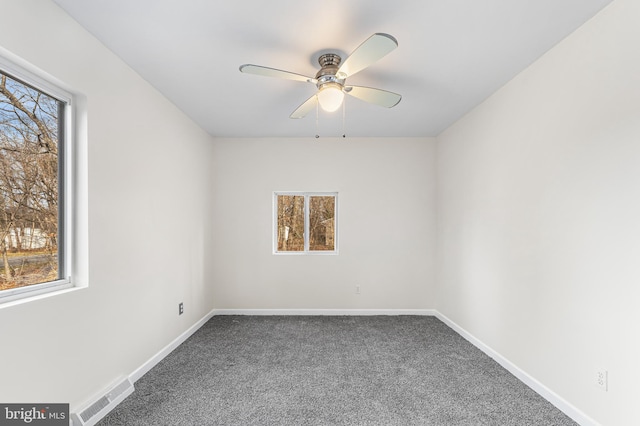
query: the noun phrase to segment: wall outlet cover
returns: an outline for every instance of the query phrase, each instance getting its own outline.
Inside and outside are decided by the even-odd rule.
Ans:
[[[608,391],[608,371],[603,369],[600,369],[596,371],[596,386],[605,392]]]

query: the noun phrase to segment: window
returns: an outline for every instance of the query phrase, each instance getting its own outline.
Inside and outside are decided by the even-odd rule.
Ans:
[[[66,187],[69,183],[70,178],[67,166],[70,146],[69,136],[71,95],[63,90],[20,67],[0,57],[0,303],[20,298],[71,286],[68,276],[70,270],[68,252],[70,210]]]
[[[337,253],[337,193],[312,193],[280,192],[274,194],[274,253]]]

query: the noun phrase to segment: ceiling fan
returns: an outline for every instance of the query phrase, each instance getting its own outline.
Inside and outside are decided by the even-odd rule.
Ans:
[[[345,84],[347,78],[368,67],[395,49],[398,45],[396,39],[390,35],[382,33],[375,33],[366,40],[359,46],[343,61],[339,55],[334,53],[326,53],[321,55],[318,60],[321,67],[314,78],[291,72],[252,64],[245,64],[239,67],[241,72],[271,77],[275,77],[316,84],[318,91],[298,107],[289,117],[295,119],[304,117],[319,105],[326,111],[331,112],[337,110],[343,102],[345,93],[362,100],[370,103],[390,108],[398,104],[401,99],[401,95],[380,89]]]

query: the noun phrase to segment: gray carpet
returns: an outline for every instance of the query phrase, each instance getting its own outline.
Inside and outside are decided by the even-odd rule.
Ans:
[[[576,425],[573,421],[435,317],[407,316],[325,317],[277,316],[216,316],[136,383],[136,391],[101,421],[99,425],[459,425]]]

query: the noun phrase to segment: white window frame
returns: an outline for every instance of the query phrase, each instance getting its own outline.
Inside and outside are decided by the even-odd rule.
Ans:
[[[338,237],[339,233],[338,217],[339,207],[338,192],[313,192],[291,191],[275,191],[273,194],[273,217],[272,221],[273,229],[272,235],[273,239],[273,254],[282,255],[338,255],[339,241]],[[293,196],[304,196],[304,251],[278,251],[278,195]],[[309,250],[309,197],[314,196],[334,196],[334,250],[330,251],[326,250]]]
[[[63,171],[58,173],[59,185],[58,201],[63,218],[58,220],[59,234],[63,241],[58,246],[59,267],[63,269],[62,278],[53,281],[0,291],[0,308],[15,304],[10,302],[20,301],[74,287],[71,274],[74,265],[72,261],[74,250],[73,244],[75,240],[74,215],[75,211],[73,198],[75,158],[73,137],[76,133],[76,115],[74,95],[54,82],[52,78],[45,73],[28,64],[20,65],[0,54],[0,70],[7,75],[28,85],[64,103],[63,119],[64,125],[64,140],[59,142],[59,149],[62,153],[62,161]]]

